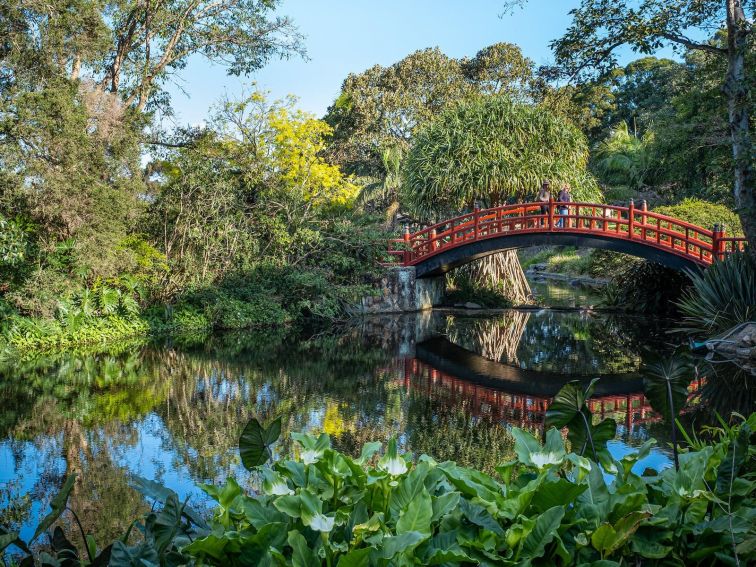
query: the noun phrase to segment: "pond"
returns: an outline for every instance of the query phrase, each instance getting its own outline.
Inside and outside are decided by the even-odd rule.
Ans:
[[[146,506],[129,484],[132,474],[160,481],[200,507],[208,501],[197,485],[236,475],[243,485],[251,481],[238,462],[237,439],[248,418],[284,417],[280,453],[289,451],[291,431],[327,431],[337,448],[356,455],[364,442],[397,436],[404,449],[490,470],[513,456],[512,426],[539,432],[549,400],[567,380],[601,378],[590,406],[594,414],[617,420],[617,438],[609,447],[617,457],[652,436],[663,442],[667,434],[644,397],[640,368],[655,356],[669,356],[676,346],[667,333],[670,322],[577,310],[542,309],[471,315],[447,311],[366,319],[324,336],[302,337],[252,333],[188,338],[156,344],[125,344],[106,354],[68,354],[0,366],[0,524],[11,525],[27,539],[65,476],[75,472],[81,475],[69,503],[100,542],[117,537]],[[743,410],[754,398],[727,380],[738,380],[726,372],[716,380],[700,375],[691,377],[691,407]],[[670,463],[663,444],[641,464],[659,469]]]

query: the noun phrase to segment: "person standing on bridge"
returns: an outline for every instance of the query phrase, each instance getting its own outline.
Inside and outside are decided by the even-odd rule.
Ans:
[[[559,215],[564,216],[568,215],[569,211],[569,206],[566,204],[571,202],[572,200],[570,192],[570,185],[564,182],[558,196],[559,206]],[[561,218],[557,221],[556,226],[561,228],[564,227],[564,218]]]
[[[542,227],[546,223],[546,219],[549,213],[549,206],[548,204],[551,199],[550,186],[550,181],[544,180],[542,184],[541,188],[536,198],[537,202],[541,203],[540,208],[540,213],[542,217],[540,221]]]

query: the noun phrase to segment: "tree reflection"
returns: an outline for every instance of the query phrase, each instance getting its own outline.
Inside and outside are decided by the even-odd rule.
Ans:
[[[511,310],[496,318],[480,318],[461,320],[457,318],[450,318],[447,323],[446,334],[450,341],[478,353],[485,358],[510,364],[519,364],[518,350],[522,336],[530,316],[530,312]]]
[[[539,371],[576,375],[616,374],[638,371],[641,366],[645,353],[651,345],[664,350],[663,326],[649,325],[640,320],[629,323],[628,319],[583,311],[542,310],[537,312],[509,311],[494,318],[448,318],[445,333],[452,342],[491,360]]]
[[[385,349],[385,338],[371,339],[355,329],[345,333],[308,339],[252,334],[215,336],[207,340],[148,345],[107,354],[62,356],[29,361],[14,368],[0,365],[0,393],[5,399],[0,422],[0,450],[17,475],[2,496],[19,524],[36,523],[24,501],[40,502],[42,510],[68,473],[81,473],[70,503],[99,542],[114,538],[144,508],[143,500],[128,486],[130,471],[148,470],[158,481],[179,482],[190,492],[196,482],[217,481],[240,472],[237,445],[240,432],[251,416],[265,422],[282,415],[282,442],[275,448],[280,454],[291,451],[291,431],[327,431],[338,449],[356,456],[366,441],[385,440],[396,434],[406,450],[489,470],[511,457],[513,442],[510,432],[513,425],[539,431],[549,395],[508,392],[450,376],[417,360],[396,358]],[[641,339],[623,331],[620,322],[600,322],[578,314],[562,319],[514,311],[493,319],[448,318],[445,333],[459,345],[465,345],[511,370],[523,372],[512,365],[550,368],[569,353],[595,361],[625,348],[629,353],[617,368],[636,365]],[[624,428],[624,435],[639,442],[648,435],[649,419],[643,399],[619,395],[591,401],[594,414],[614,417]],[[717,409],[739,402],[714,389],[701,391],[701,402]],[[729,390],[742,392],[745,384],[734,378]],[[559,370],[577,368],[567,358]]]

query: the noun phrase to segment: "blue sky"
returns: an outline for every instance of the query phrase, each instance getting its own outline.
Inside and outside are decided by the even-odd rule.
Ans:
[[[207,115],[208,109],[226,93],[231,97],[237,97],[254,82],[277,99],[292,94],[299,97],[299,107],[321,117],[338,94],[342,81],[351,72],[360,72],[374,64],[389,65],[415,50],[437,46],[451,57],[472,56],[483,47],[501,41],[515,43],[537,64],[551,62],[549,42],[561,35],[570,23],[569,10],[579,4],[578,0],[529,0],[524,9],[516,9],[510,14],[502,14],[505,0],[284,0],[278,11],[291,17],[304,35],[309,59],[275,60],[249,78],[226,76],[225,71],[198,57],[183,71],[180,84],[170,87],[178,125],[201,123]]]

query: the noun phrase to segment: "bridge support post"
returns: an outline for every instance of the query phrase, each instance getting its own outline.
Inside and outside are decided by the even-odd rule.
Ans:
[[[634,200],[630,199],[629,203],[628,214],[628,238],[633,240],[634,234],[634,226],[635,222],[634,219],[635,211]]]
[[[554,205],[553,196],[550,194],[548,206],[548,227],[550,232],[553,231],[554,225]]]
[[[644,199],[641,204],[641,226],[642,224],[641,233],[641,240],[646,240],[646,229],[645,227],[647,218],[645,213],[647,212],[647,201]]]
[[[405,223],[404,230],[403,239],[405,243],[404,260],[404,264],[406,265],[410,262],[411,258],[410,243],[410,232],[409,225]]]
[[[726,235],[725,229],[724,225],[715,224],[712,231],[712,261],[723,260],[725,256],[725,243],[723,239]]]
[[[444,275],[432,277],[417,278],[415,266],[389,268],[371,295],[362,297],[359,303],[351,307],[350,311],[355,314],[373,314],[414,312],[428,310],[443,303],[445,292],[446,280]]]

